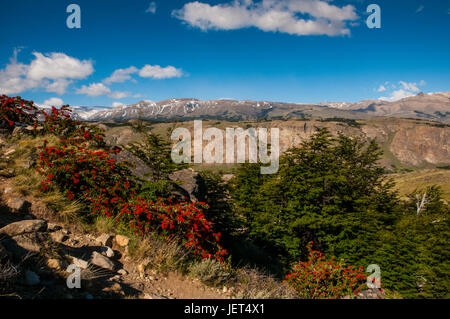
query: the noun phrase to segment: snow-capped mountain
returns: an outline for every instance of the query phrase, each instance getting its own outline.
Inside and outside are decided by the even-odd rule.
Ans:
[[[450,92],[427,94],[422,93],[393,102],[378,100],[366,100],[354,103],[346,102],[326,102],[310,104],[288,103],[245,100],[241,101],[228,99],[210,100],[201,100],[190,98],[170,99],[157,102],[147,100],[143,100],[137,103],[128,105],[121,105],[113,108],[101,107],[73,107],[75,116],[81,120],[90,121],[104,121],[111,120],[118,121],[135,119],[160,120],[176,120],[209,119],[240,121],[258,119],[305,118],[309,117],[362,119],[379,116],[413,118],[432,120],[450,123]]]

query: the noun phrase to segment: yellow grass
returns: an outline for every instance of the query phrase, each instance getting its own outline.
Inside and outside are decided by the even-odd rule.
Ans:
[[[400,195],[403,197],[417,189],[425,188],[425,187],[433,185],[437,185],[441,186],[443,193],[443,198],[448,204],[450,201],[450,170],[440,169],[425,169],[412,172],[395,174],[389,175],[395,180],[396,184],[395,188],[399,191]]]

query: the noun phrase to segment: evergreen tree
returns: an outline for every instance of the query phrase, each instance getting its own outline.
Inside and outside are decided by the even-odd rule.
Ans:
[[[384,180],[384,169],[377,163],[382,152],[374,141],[367,143],[358,139],[353,139],[340,135],[334,139],[327,129],[318,129],[317,133],[299,147],[290,150],[281,158],[279,173],[265,180],[260,188],[256,187],[251,193],[257,192],[256,196],[251,196],[233,193],[240,199],[235,202],[246,211],[254,209],[248,213],[249,237],[265,248],[277,252],[287,265],[306,256],[305,246],[313,239],[317,248],[332,255],[345,258],[349,263],[366,262],[371,258],[380,240],[379,230],[395,221],[391,214],[396,204],[396,196],[391,190],[392,184]],[[244,180],[238,175],[237,189],[243,190],[250,189],[253,182],[249,180]],[[252,180],[258,180],[253,174]]]
[[[124,147],[127,151],[141,160],[144,164],[150,168],[150,172],[145,175],[150,178],[150,181],[143,181],[142,186],[142,193],[141,195],[150,199],[154,199],[159,196],[163,196],[166,197],[170,195],[170,187],[173,182],[169,180],[169,175],[175,171],[186,167],[186,164],[180,164],[174,163],[171,157],[171,143],[159,135],[154,133],[139,120],[133,127],[135,131],[139,133],[143,138],[138,141],[129,143],[128,145]]]

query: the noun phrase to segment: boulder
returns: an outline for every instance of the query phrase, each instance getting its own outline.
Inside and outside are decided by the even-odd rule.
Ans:
[[[68,255],[66,257],[71,260],[74,265],[78,267],[83,269],[87,269],[89,265],[90,264],[86,261],[82,259],[78,258]]]
[[[15,236],[12,238],[8,238],[2,241],[5,248],[15,256],[21,258],[31,252],[36,253],[40,252],[41,247],[41,243],[45,241],[47,237],[45,233],[31,233]]]
[[[109,247],[106,246],[102,247],[101,248],[101,253],[104,255],[109,258],[113,258],[115,254],[114,255],[114,251]]]
[[[204,201],[206,196],[206,186],[204,181],[200,174],[196,172],[193,169],[189,168],[174,172],[168,177],[173,181],[178,182],[179,187],[186,191],[191,201]]]
[[[130,239],[128,237],[121,235],[116,235],[115,238],[116,243],[121,247],[125,247],[128,246]]]
[[[37,232],[46,231],[47,227],[47,224],[45,220],[22,220],[22,221],[11,223],[0,229],[0,234],[4,234],[12,237],[24,234]]]
[[[102,234],[102,235],[96,238],[96,241],[103,246],[112,247],[113,239],[114,238],[110,235],[106,234]]]
[[[151,169],[140,159],[127,151],[122,149],[119,153],[115,154],[112,154],[111,157],[118,161],[126,161],[132,164],[134,165],[132,166],[130,170],[133,175],[147,180],[151,179],[146,175],[151,172]]]
[[[6,202],[6,206],[13,212],[24,213],[28,212],[31,206],[31,203],[23,199],[17,198],[8,198]]]
[[[106,269],[113,271],[114,271],[115,267],[115,265],[113,261],[97,252],[94,251],[92,255],[91,262],[93,265]]]
[[[50,232],[54,232],[60,230],[62,230],[62,227],[58,225],[52,223],[48,223],[47,228],[48,231]]]
[[[127,275],[129,273],[124,269],[119,269],[117,273],[123,276]]]
[[[55,231],[57,232],[50,233],[50,236],[53,241],[59,243],[65,242],[68,238],[67,234],[66,236],[62,231]]]

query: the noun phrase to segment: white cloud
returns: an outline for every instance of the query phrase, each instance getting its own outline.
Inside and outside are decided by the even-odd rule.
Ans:
[[[98,96],[105,95],[115,99],[121,99],[129,96],[129,93],[127,92],[113,91],[102,83],[92,83],[88,86],[84,85],[79,89],[75,92],[78,94],[84,94],[90,96]]]
[[[150,2],[149,6],[146,10],[146,11],[144,12],[149,13],[155,14],[157,9],[157,6],[155,2]]]
[[[64,101],[62,99],[55,97],[48,99],[43,102],[43,105],[50,106],[60,107],[60,106],[64,105]]]
[[[52,92],[62,95],[66,92],[67,88],[73,81],[65,79],[57,79],[50,83],[46,86],[46,91],[48,92]]]
[[[423,11],[424,7],[423,5],[420,5],[416,11],[416,13],[419,13]]]
[[[418,85],[416,82],[411,82],[399,81],[400,88],[397,90],[392,91],[389,96],[384,96],[379,98],[380,100],[392,102],[395,101],[408,97],[413,96],[420,92],[420,88],[418,87],[426,85],[426,82],[423,80],[421,80]],[[392,87],[395,89],[396,87],[393,83]],[[386,89],[382,91],[378,90],[378,92],[382,92],[387,90]],[[379,88],[383,87],[385,86],[379,86],[381,87]]]
[[[139,76],[147,78],[160,79],[172,78],[177,77],[181,77],[183,74],[182,70],[176,68],[172,66],[162,67],[158,65],[145,65],[139,72]]]
[[[108,96],[114,99],[120,99],[125,98],[129,96],[129,92],[113,91],[115,92],[111,92]]]
[[[326,35],[330,36],[349,35],[350,31],[347,26],[347,21],[354,21],[359,19],[354,6],[350,5],[339,7],[331,4],[326,0],[264,0],[257,2],[250,0],[236,0],[230,3],[213,5],[196,1],[185,4],[181,9],[172,11],[172,15],[190,25],[199,28],[204,31],[211,29],[222,30],[231,30],[251,27],[255,27],[265,31],[279,32],[297,35]]]
[[[46,55],[38,52],[33,52],[34,58],[29,65],[18,62],[17,57],[20,50],[15,48],[13,56],[5,68],[0,70],[0,93],[7,94],[17,94],[31,89],[42,88],[49,92],[53,92],[61,95],[65,93],[68,87],[74,79],[83,79],[93,73],[94,69],[91,61],[85,60],[82,61],[66,55],[62,53],[51,53]]]
[[[118,69],[114,71],[111,75],[103,81],[106,84],[117,83],[121,83],[131,79],[130,73],[131,74],[133,74],[138,72],[137,68],[133,66],[130,67],[125,69]]]
[[[34,52],[35,60],[32,61],[29,67],[27,77],[34,80],[41,80],[45,78],[50,79],[64,79],[68,78],[73,79],[83,79],[92,74],[94,70],[91,61],[85,60],[81,61],[75,58],[70,57],[62,53],[52,53],[45,55],[38,52]]]
[[[92,83],[88,86],[84,85],[79,89],[78,89],[76,93],[81,94],[85,94],[89,96],[93,96],[108,95],[111,93],[111,90],[102,83]]]
[[[386,97],[381,97],[378,99],[391,102],[399,100],[407,97],[414,96],[415,94],[409,91],[404,90],[402,89],[398,89],[400,90],[393,91],[390,96]]]
[[[379,92],[383,92],[387,90],[385,86],[384,85],[380,85],[380,87],[376,90]]]
[[[14,50],[14,56],[10,59],[10,63],[6,65],[5,69],[0,70],[0,93],[10,95],[8,94],[13,94],[20,93],[29,89],[40,86],[37,81],[26,78],[26,75],[28,70],[28,66],[17,61],[17,55],[20,50]]]
[[[417,87],[417,83],[408,83],[403,81],[399,81],[399,83],[404,90],[415,92],[419,92],[421,90]]]

